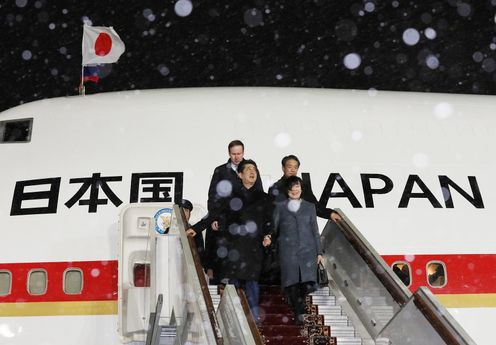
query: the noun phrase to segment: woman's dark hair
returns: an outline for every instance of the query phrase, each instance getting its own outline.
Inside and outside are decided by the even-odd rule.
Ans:
[[[285,179],[285,187],[286,195],[288,195],[288,193],[293,187],[294,186],[300,184],[298,185],[303,186],[303,183],[301,178],[297,176],[291,176]]]

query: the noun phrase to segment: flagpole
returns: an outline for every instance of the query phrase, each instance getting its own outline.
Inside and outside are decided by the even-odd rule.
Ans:
[[[79,95],[85,96],[84,77],[84,61],[83,63],[84,56],[83,58],[84,50],[84,25],[86,24],[83,24],[83,36],[81,48],[82,67],[81,70],[81,78],[79,88]]]
[[[82,65],[81,74],[81,78],[79,88],[79,95],[85,96],[85,92],[84,79],[84,65]]]

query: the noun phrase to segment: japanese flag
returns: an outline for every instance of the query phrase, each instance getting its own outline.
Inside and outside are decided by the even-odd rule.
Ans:
[[[117,61],[122,53],[125,51],[125,45],[112,27],[96,27],[85,25],[84,26],[82,48],[82,64],[85,65],[92,64],[113,63]]]

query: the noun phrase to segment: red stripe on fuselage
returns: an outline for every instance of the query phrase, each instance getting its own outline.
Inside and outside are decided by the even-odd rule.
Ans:
[[[416,291],[420,286],[428,286],[434,294],[481,294],[496,293],[496,254],[432,254],[426,255],[382,255],[383,258],[389,266],[396,262],[400,261],[409,263],[411,268],[411,284],[409,288],[412,292]],[[446,274],[447,284],[443,287],[433,287],[428,284],[426,270],[427,264],[432,261],[436,261],[443,262],[446,267]]]
[[[108,261],[89,261],[67,262],[48,262],[26,263],[14,263],[0,264],[0,271],[5,270],[9,271],[12,275],[12,286],[10,294],[4,296],[0,296],[0,303],[13,302],[42,302],[65,301],[96,301],[117,300],[118,263],[115,259]],[[48,279],[46,293],[41,295],[29,295],[27,283],[29,271],[41,268],[47,272]],[[63,285],[64,273],[69,268],[73,268],[80,269],[83,274],[83,285],[81,294],[65,294]]]
[[[36,263],[16,263],[0,264],[0,270],[7,270],[11,272],[13,279],[11,293],[5,296],[0,296],[0,303],[17,302],[43,302],[66,301],[96,301],[117,300],[118,264],[116,260],[103,261],[54,262]],[[421,286],[429,286],[434,294],[487,294],[496,293],[496,254],[430,254],[428,255],[384,255],[383,258],[389,266],[398,261],[410,263],[412,282],[408,289],[415,291]],[[29,295],[27,287],[27,279],[29,272],[34,269],[45,269],[48,274],[48,283],[47,292],[42,295]],[[63,275],[67,268],[79,268],[83,273],[83,289],[81,293],[73,295],[65,294],[63,290]],[[432,287],[427,283],[426,265],[432,261],[440,261],[446,265],[447,284],[443,287]]]

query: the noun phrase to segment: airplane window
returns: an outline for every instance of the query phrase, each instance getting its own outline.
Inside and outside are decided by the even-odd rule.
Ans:
[[[135,287],[150,287],[150,264],[148,263],[135,263],[134,266],[133,270],[134,284]]]
[[[83,275],[81,270],[76,268],[70,268],[65,271],[64,276],[64,292],[67,294],[79,294],[82,292],[83,284]]]
[[[445,264],[442,262],[436,261],[432,261],[427,264],[426,272],[427,274],[427,280],[430,286],[435,287],[442,287],[446,285],[447,278],[446,277],[446,271]]]
[[[411,282],[411,272],[409,264],[405,262],[397,262],[392,265],[392,269],[393,271],[400,279],[405,285],[405,286],[409,286]]]
[[[5,296],[11,293],[11,286],[12,280],[11,273],[8,271],[0,271],[0,296]]]
[[[47,273],[45,270],[39,269],[34,269],[36,270],[32,270],[29,274],[28,281],[28,292],[32,295],[41,295],[46,293],[47,287]]]
[[[12,143],[16,142],[18,143],[27,142],[31,142],[31,136],[32,130],[33,118],[28,118],[26,119],[20,119],[14,120],[0,121],[0,143]]]

